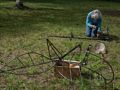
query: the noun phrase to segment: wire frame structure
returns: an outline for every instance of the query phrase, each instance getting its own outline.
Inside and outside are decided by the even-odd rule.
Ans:
[[[65,79],[70,81],[71,82],[75,82],[73,81],[77,79],[81,80],[81,83],[85,82],[84,81],[88,82],[92,90],[92,87],[101,87],[107,88],[106,86],[114,80],[114,72],[112,67],[109,62],[104,59],[104,57],[102,57],[99,55],[92,52],[91,51],[92,45],[88,45],[88,46],[84,52],[82,49],[82,43],[80,43],[69,50],[63,54],[64,53],[61,53],[49,39],[46,40],[47,42],[48,56],[42,54],[37,52],[29,52],[19,55],[12,60],[10,60],[7,62],[2,62],[1,60],[0,75],[7,73],[8,74],[23,75],[27,76],[34,75],[41,75],[41,74],[50,72],[50,70],[52,74],[54,71],[54,76],[58,78],[65,78]],[[75,55],[81,56],[82,54],[82,60],[76,61],[77,60],[72,60]],[[69,56],[71,57],[68,59],[65,58]],[[81,85],[83,85],[82,83]]]

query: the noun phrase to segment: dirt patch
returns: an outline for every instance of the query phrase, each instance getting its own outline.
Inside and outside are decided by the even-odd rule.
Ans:
[[[7,82],[4,77],[0,76],[0,88],[5,88]]]
[[[103,14],[104,15],[112,16],[116,17],[120,17],[120,10],[101,10],[101,11]]]

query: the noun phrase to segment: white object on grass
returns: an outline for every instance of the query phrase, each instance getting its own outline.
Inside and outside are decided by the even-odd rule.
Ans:
[[[95,46],[95,53],[102,54],[106,54],[107,52],[106,47],[104,43],[97,43]]]

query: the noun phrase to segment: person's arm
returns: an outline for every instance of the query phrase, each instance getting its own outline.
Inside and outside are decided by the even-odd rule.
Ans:
[[[101,28],[102,22],[102,18],[99,18],[98,23],[98,31],[101,32],[102,31]]]
[[[92,23],[91,16],[92,12],[90,12],[87,16],[86,20],[86,24],[88,27],[92,27]]]

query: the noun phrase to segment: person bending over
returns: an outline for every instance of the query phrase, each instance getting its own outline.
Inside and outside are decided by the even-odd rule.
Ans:
[[[102,19],[102,15],[100,11],[98,10],[94,10],[90,12],[89,12],[86,19],[86,36],[89,37],[99,37],[99,33],[101,33],[101,29]]]

